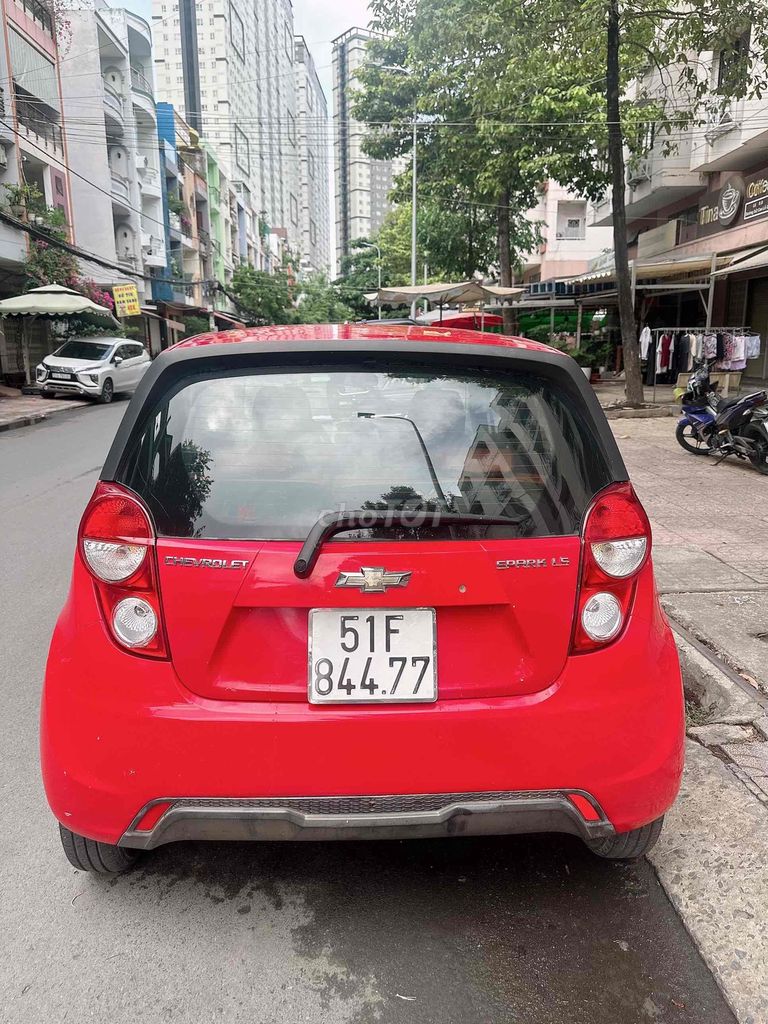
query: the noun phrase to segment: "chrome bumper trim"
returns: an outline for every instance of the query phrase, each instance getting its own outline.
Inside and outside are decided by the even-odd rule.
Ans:
[[[613,835],[614,829],[592,797],[581,790],[430,794],[380,796],[228,799],[220,798],[169,798],[154,800],[144,806],[119,841],[121,846],[146,849],[181,840],[252,840],[261,841],[397,839],[560,832],[576,835],[586,840]],[[166,802],[172,804],[150,831],[140,831],[137,826],[152,805]],[[568,798],[569,792],[586,797],[599,815],[599,821],[586,821]]]

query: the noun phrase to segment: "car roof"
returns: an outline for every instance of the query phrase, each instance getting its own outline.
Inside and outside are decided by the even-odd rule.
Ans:
[[[66,338],[62,345],[72,342],[91,344],[106,344],[127,343],[133,340],[128,338],[112,336],[102,336],[80,337],[75,337]],[[141,344],[137,340],[136,344]]]
[[[237,329],[230,331],[205,333],[179,342],[169,348],[169,352],[209,345],[288,341],[307,342],[328,342],[391,339],[401,341],[425,342],[436,341],[473,345],[509,347],[524,350],[553,353],[558,351],[549,346],[520,337],[462,329],[453,329],[436,324],[428,326],[421,325],[391,324],[383,321],[374,323],[286,325]]]

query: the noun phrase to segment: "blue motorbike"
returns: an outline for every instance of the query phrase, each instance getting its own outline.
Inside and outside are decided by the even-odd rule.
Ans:
[[[761,473],[768,474],[768,419],[764,408],[768,402],[768,392],[760,391],[736,398],[720,398],[715,387],[711,384],[709,366],[705,364],[696,368],[690,377],[682,399],[682,416],[676,427],[676,439],[685,450],[696,455],[716,455],[718,462],[730,455],[748,461]]]

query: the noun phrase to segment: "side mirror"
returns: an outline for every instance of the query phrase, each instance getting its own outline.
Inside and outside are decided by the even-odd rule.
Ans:
[[[123,360],[123,358],[119,356],[115,356],[112,361],[115,366],[118,366],[122,364]]]

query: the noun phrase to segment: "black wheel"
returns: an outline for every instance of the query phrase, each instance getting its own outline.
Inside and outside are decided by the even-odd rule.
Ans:
[[[66,856],[70,863],[79,870],[102,874],[118,874],[131,867],[139,855],[139,851],[124,848],[100,842],[83,837],[59,825],[61,841]]]
[[[114,395],[114,387],[111,378],[107,378],[104,382],[101,393],[99,396],[99,401],[103,404],[108,404],[112,402]]]
[[[712,447],[707,441],[700,438],[692,424],[686,422],[682,422],[677,425],[675,436],[678,442],[685,450],[695,455],[707,455],[711,453]]]
[[[663,827],[664,818],[663,816],[650,823],[629,832],[617,834],[611,837],[588,841],[587,845],[593,853],[600,857],[610,859],[635,860],[644,856],[655,846]]]
[[[750,458],[751,463],[762,475],[768,475],[768,443],[763,432],[758,428],[753,428],[745,432],[746,436],[755,444],[755,452]]]

